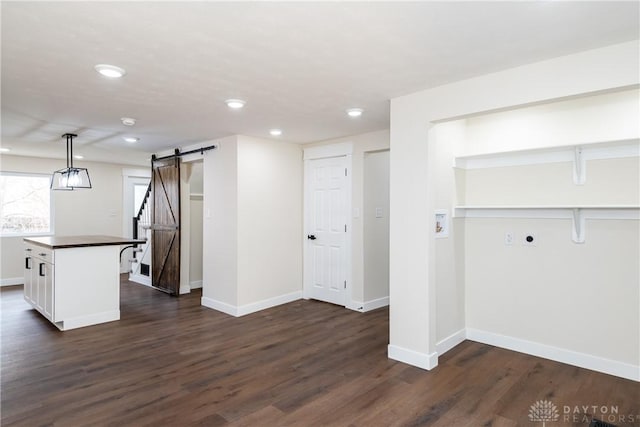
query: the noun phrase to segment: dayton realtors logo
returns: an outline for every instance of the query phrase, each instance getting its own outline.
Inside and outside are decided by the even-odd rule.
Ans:
[[[634,424],[640,422],[640,410],[637,415],[633,413],[621,414],[617,405],[562,405],[562,418],[558,408],[551,400],[539,400],[530,406],[528,417],[531,422],[541,422],[543,427],[546,427],[547,422],[559,422],[564,425],[588,424],[594,420],[610,423]]]
[[[553,422],[559,420],[559,413],[557,407],[550,401],[545,400],[541,400],[536,402],[530,407],[529,412],[529,420],[533,422],[542,422],[542,426],[545,427],[547,422]]]

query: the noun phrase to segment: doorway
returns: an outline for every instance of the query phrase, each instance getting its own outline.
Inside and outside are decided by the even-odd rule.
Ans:
[[[142,203],[151,179],[151,174],[149,170],[141,170],[125,169],[123,172],[123,236],[133,237],[133,223],[132,219],[137,213]],[[121,257],[120,273],[126,273],[131,271],[131,261],[133,258],[133,248],[127,248]]]
[[[363,257],[364,285],[363,289],[365,306],[371,309],[388,305],[389,287],[389,212],[390,208],[389,189],[390,175],[389,168],[390,150],[364,152],[363,171]]]
[[[189,286],[190,290],[202,288],[203,266],[203,205],[204,199],[203,192],[203,160],[191,162],[191,171],[189,179],[189,247]]]

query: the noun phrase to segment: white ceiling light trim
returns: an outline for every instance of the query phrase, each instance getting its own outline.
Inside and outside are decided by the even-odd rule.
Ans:
[[[127,117],[120,118],[122,123],[127,126],[131,126],[135,125],[136,121],[136,119]]]
[[[0,152],[7,152],[11,151],[11,149],[6,147],[0,147]]]
[[[124,76],[127,72],[123,68],[107,64],[98,64],[94,67],[97,72],[106,77],[111,78],[120,78]]]
[[[243,108],[246,103],[246,101],[239,99],[227,99],[225,102],[229,108],[236,109],[238,109]]]
[[[84,159],[84,156],[79,154],[77,154],[73,156],[75,159]]]
[[[362,114],[364,110],[360,108],[350,108],[346,110],[346,113],[351,117],[360,117]]]
[[[129,143],[135,143],[139,141],[139,138],[135,137],[123,137],[124,141],[128,142]]]
[[[271,136],[278,136],[282,135],[282,131],[283,130],[274,128],[269,131]]]

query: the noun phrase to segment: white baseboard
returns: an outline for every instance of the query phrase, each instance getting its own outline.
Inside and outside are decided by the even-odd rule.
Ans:
[[[232,305],[210,298],[202,296],[201,301],[202,306],[216,310],[232,316],[238,317],[237,306]]]
[[[391,359],[424,369],[429,370],[434,369],[438,364],[438,354],[434,352],[430,354],[423,353],[390,344],[388,346],[388,357]]]
[[[279,296],[241,306],[236,306],[232,305],[206,297],[201,297],[201,305],[220,311],[233,316],[238,317],[246,315],[283,304],[298,300],[302,298],[302,291],[297,291],[292,293]]]
[[[0,279],[0,287],[5,286],[9,286],[20,285],[24,284],[24,277],[15,277],[13,278],[8,278]]]
[[[191,292],[191,290],[190,286],[180,286],[179,289],[179,293],[180,295],[187,294]]]
[[[466,330],[463,328],[440,341],[436,343],[436,351],[439,357],[461,343],[467,339]]]
[[[355,301],[351,300],[345,307],[346,308],[355,311],[360,312],[364,312],[364,303],[359,301]]]
[[[373,300],[368,301],[364,303],[364,312],[372,311],[373,310],[384,307],[389,306],[389,298],[388,296],[386,297],[380,298]]]
[[[191,281],[190,283],[190,287],[191,289],[195,289],[202,288],[203,284],[202,280],[198,280],[196,281]]]
[[[467,339],[474,341],[540,357],[620,377],[636,381],[640,381],[640,366],[624,363],[587,354],[512,337],[470,328],[466,328],[466,333]]]
[[[389,305],[389,296],[365,302],[356,301],[352,301],[345,307],[355,311],[362,312],[366,312],[374,310],[380,308],[385,307]]]
[[[150,277],[142,275],[136,274],[130,274],[128,280],[137,283],[147,286],[151,287],[151,281]]]
[[[291,302],[298,300],[302,298],[302,291],[297,291],[292,293],[287,294],[248,304],[238,307],[238,316],[242,316],[273,307]]]
[[[119,320],[120,318],[120,309],[77,317],[64,319],[63,321],[56,322],[55,324],[60,330],[65,331],[78,328]]]

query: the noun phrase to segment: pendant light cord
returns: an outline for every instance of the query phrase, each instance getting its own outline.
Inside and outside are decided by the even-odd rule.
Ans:
[[[73,168],[73,138],[77,136],[77,135],[69,133],[68,133],[61,136],[66,137],[67,161],[67,169],[72,168]]]
[[[69,157],[70,167],[73,168],[73,137],[70,133],[67,137],[68,144],[70,148],[70,153]]]
[[[69,148],[69,136],[67,133],[66,138],[66,154],[67,158],[66,159],[67,169],[71,168],[70,167],[70,163]]]

